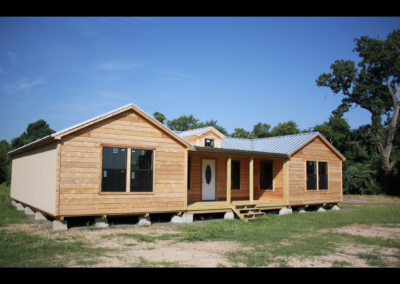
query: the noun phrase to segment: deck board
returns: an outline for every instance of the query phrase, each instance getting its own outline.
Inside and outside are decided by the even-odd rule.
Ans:
[[[254,200],[251,204],[249,200],[235,200],[237,201],[232,201],[230,205],[225,201],[204,201],[192,202],[188,204],[188,206],[187,210],[190,211],[212,210],[231,209],[232,207],[233,206],[249,205],[253,204],[258,206],[256,207],[284,207],[286,206],[285,202],[281,201],[281,202],[272,201]]]

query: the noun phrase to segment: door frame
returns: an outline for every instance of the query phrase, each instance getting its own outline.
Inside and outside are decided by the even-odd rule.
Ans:
[[[203,200],[203,164],[203,160],[214,160],[215,162],[215,198],[214,202],[218,200],[218,192],[217,188],[218,182],[217,167],[218,159],[216,158],[210,158],[206,156],[204,156],[200,158],[201,160],[200,180],[201,181],[200,196],[200,200],[203,201],[212,201],[214,200]]]

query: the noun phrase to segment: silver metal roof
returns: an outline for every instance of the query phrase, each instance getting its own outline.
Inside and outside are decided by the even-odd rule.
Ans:
[[[132,107],[136,108],[145,114],[149,118],[156,122],[157,123],[164,128],[172,132],[175,132],[173,131],[172,131],[164,125],[141,109],[132,103],[126,105],[108,112],[92,118],[88,120],[82,122],[57,132],[34,141],[21,147],[7,153],[8,154],[10,154],[17,151],[28,147],[38,143],[55,137],[61,134],[91,122],[108,115],[130,107]],[[177,135],[181,140],[193,146],[193,145],[178,135]]]
[[[205,127],[194,129],[189,130],[185,131],[177,131],[171,130],[179,136],[183,138],[184,137],[195,135],[196,135],[209,129],[213,129],[219,133],[224,137],[227,137],[212,126],[208,126],[206,127]]]
[[[319,134],[322,136],[325,141],[331,145],[319,132],[313,132],[309,133],[306,133],[291,135],[273,137],[265,138],[251,139],[235,138],[228,137],[221,140],[221,148],[224,149],[240,150],[266,153],[275,154],[284,154],[288,156],[294,151],[306,143],[314,138]],[[332,146],[341,156],[345,159],[345,158],[337,149]]]

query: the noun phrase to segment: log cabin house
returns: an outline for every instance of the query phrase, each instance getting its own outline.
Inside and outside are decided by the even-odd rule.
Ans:
[[[50,135],[10,152],[12,163],[11,197],[16,202],[61,221],[65,218],[83,216],[101,217],[124,215],[147,216],[158,213],[170,213],[181,217],[204,213],[233,212],[245,221],[253,219],[267,210],[313,205],[339,204],[342,200],[342,163],[345,159],[319,132],[257,139],[228,138],[211,126],[182,132],[172,131],[136,106],[130,104]]]

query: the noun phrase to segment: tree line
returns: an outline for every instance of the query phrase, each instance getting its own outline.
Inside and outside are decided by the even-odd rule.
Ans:
[[[358,52],[361,60],[358,64],[359,70],[353,61],[336,60],[330,67],[332,73],[320,75],[316,81],[317,86],[330,88],[333,94],[343,93],[342,103],[330,115],[326,121],[301,131],[294,121],[280,123],[272,128],[269,124],[260,122],[256,123],[251,131],[236,127],[230,135],[225,128],[212,119],[202,122],[191,115],[184,115],[169,121],[162,113],[158,112],[153,113],[154,118],[172,130],[182,131],[210,126],[214,127],[226,136],[238,138],[252,139],[304,133],[318,131],[337,149],[348,159],[343,164],[343,189],[345,194],[377,194],[382,193],[400,195],[400,135],[397,128],[399,121],[400,64],[400,29],[392,32],[385,41],[378,34],[378,40],[365,36],[354,40],[356,46],[352,52]],[[27,129],[20,136],[13,139],[10,144],[5,140],[0,141],[0,184],[4,182],[9,184],[11,175],[11,158],[5,153],[55,132],[43,119],[28,125]],[[355,129],[351,129],[343,115],[358,106],[371,112],[371,121]]]

